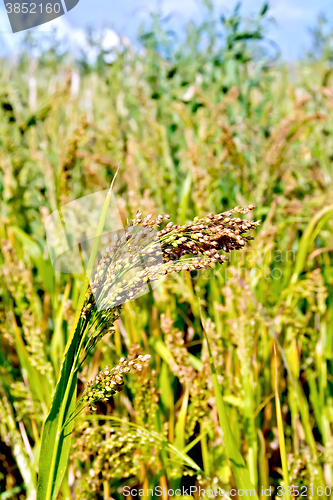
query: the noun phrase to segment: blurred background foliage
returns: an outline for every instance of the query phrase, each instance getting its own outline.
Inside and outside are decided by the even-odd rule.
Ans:
[[[107,364],[113,365],[137,343],[152,356],[150,371],[138,379],[130,379],[123,392],[107,405],[101,403],[94,418],[86,412],[77,419],[71,462],[59,498],[122,498],[122,486],[145,487],[198,484],[229,488],[235,486],[219,426],[203,330],[207,332],[232,428],[260,497],[261,487],[285,485],[280,450],[285,440],[290,484],[308,487],[307,498],[317,498],[316,487],[333,486],[333,328],[332,259],[333,245],[332,200],[333,124],[332,35],[323,16],[313,30],[313,50],[302,60],[289,65],[278,59],[278,48],[264,36],[270,12],[266,4],[253,19],[243,19],[238,5],[229,17],[215,18],[207,0],[207,16],[201,24],[189,23],[183,37],[169,30],[165,19],[152,15],[151,27],[140,30],[138,48],[125,42],[111,54],[100,49],[95,64],[52,47],[37,58],[31,54],[37,42],[29,37],[19,58],[0,61],[0,329],[0,499],[34,499],[42,425],[49,407],[83,277],[54,271],[46,248],[44,222],[47,215],[71,200],[108,188],[119,163],[121,167],[114,190],[123,222],[139,210],[146,214],[171,213],[173,222],[184,223],[194,217],[255,203],[254,219],[263,219],[252,246],[231,256],[228,264],[205,272],[174,275],[148,295],[126,304],[114,334],[104,338],[80,375],[79,390]],[[186,452],[205,473],[194,476],[162,443],[167,439],[177,450]],[[276,381],[281,405],[283,436],[277,427]],[[98,36],[91,32],[91,44],[98,48]],[[109,419],[113,416],[122,419],[122,426]],[[142,439],[143,428],[153,435]]]

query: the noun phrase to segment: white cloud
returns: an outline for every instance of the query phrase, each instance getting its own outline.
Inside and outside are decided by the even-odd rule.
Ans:
[[[47,49],[56,43],[60,51],[65,50],[68,46],[74,54],[78,54],[82,51],[86,54],[89,62],[92,63],[96,60],[99,51],[97,47],[91,47],[88,40],[86,31],[82,28],[73,26],[67,21],[66,16],[62,16],[45,25],[34,28],[30,30],[39,42],[39,48],[33,50],[33,56],[38,57],[42,51]],[[3,43],[4,47],[3,54],[14,54],[20,51],[21,44],[27,31],[13,34],[10,27],[9,20],[7,25],[5,12],[0,18],[0,39]],[[102,49],[106,51],[110,51],[118,46],[120,41],[119,37],[112,29],[106,29],[104,33],[104,37],[101,42]],[[109,57],[107,62],[111,62]]]

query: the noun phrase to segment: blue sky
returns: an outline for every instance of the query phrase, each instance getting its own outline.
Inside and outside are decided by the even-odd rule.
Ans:
[[[77,29],[89,26],[98,27],[113,27],[117,32],[125,35],[133,40],[138,26],[142,22],[148,19],[150,11],[156,9],[157,5],[161,5],[165,15],[171,12],[175,13],[175,21],[179,27],[191,18],[199,19],[203,12],[201,0],[124,0],[120,2],[116,0],[80,0],[78,5],[65,17],[72,27]],[[301,55],[303,48],[309,45],[309,39],[308,28],[314,24],[319,13],[324,12],[333,25],[333,0],[271,0],[271,16],[275,18],[277,24],[270,27],[269,35],[280,47],[284,58],[292,60]],[[8,41],[7,45],[14,46],[19,34],[12,34],[2,4],[0,14],[0,29]],[[257,12],[262,5],[264,0],[242,0],[242,12],[246,15]],[[228,13],[237,1],[213,0],[215,10],[219,13]],[[56,22],[52,21],[49,26]]]
[[[69,13],[69,18],[72,23],[81,26],[89,21],[97,25],[106,22],[112,23],[117,31],[124,33],[131,38],[138,24],[148,18],[150,10],[155,9],[159,2],[165,13],[174,12],[180,23],[184,23],[191,17],[199,18],[203,10],[199,0],[165,0],[161,2],[154,0],[122,0],[121,2],[112,0],[80,0],[79,5]],[[284,56],[289,59],[293,59],[302,54],[302,48],[309,44],[308,28],[314,24],[320,12],[324,12],[333,25],[333,0],[271,0],[271,16],[275,18],[277,25],[272,25],[270,29],[270,35],[279,45]],[[265,0],[242,0],[242,13],[247,14],[258,12]],[[230,7],[236,4],[236,0],[212,0],[217,12],[230,12]],[[92,2],[95,6],[90,13]]]

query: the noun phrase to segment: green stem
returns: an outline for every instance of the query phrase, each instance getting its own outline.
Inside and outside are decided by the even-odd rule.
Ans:
[[[102,209],[101,217],[100,217],[92,250],[87,267],[86,276],[80,295],[73,325],[71,330],[71,334],[65,350],[64,356],[66,355],[73,341],[74,336],[80,320],[81,314],[85,299],[85,295],[88,288],[97,254],[101,236],[104,226],[108,209],[110,204],[112,191],[115,179],[119,169],[119,167],[113,179],[113,180]],[[58,453],[60,440],[64,426],[64,417],[68,402],[71,396],[70,392],[73,380],[76,373],[76,363],[82,346],[83,336],[80,341],[79,350],[75,349],[76,355],[70,374],[61,406],[59,412],[59,417],[57,423],[57,430],[55,438],[55,445],[53,451],[49,474],[49,478],[45,500],[51,500],[52,496],[53,480],[56,467],[56,461]]]
[[[69,419],[67,419],[62,428],[62,430],[72,421],[88,406],[89,406],[89,403],[85,404],[87,405],[82,406],[82,407],[74,416],[73,414],[77,409],[81,403],[80,401],[79,405],[77,405],[74,411],[70,416]]]
[[[71,370],[63,400],[62,404],[60,408],[58,421],[57,424],[57,430],[55,440],[55,448],[54,446],[50,469],[50,473],[49,477],[52,479],[48,483],[46,496],[46,500],[51,500],[52,496],[53,479],[56,466],[56,460],[58,453],[60,438],[64,427],[63,423],[65,412],[69,398],[70,394],[71,387],[74,376],[76,374],[75,365],[74,365]],[[86,289],[81,291],[85,293]]]

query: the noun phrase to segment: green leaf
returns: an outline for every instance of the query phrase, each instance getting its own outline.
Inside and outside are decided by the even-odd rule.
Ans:
[[[65,416],[69,415],[74,411],[76,396],[76,376],[72,376],[71,385],[68,391],[70,395],[69,404],[64,401],[66,394],[66,388],[71,372],[76,351],[78,336],[78,329],[64,359],[60,372],[60,377],[56,387],[51,409],[44,426],[42,437],[42,443],[39,461],[39,477],[37,499],[43,500],[47,498],[56,499],[67,467],[68,458],[71,442],[71,434],[74,422],[72,419],[64,429],[59,428],[58,424],[62,405],[66,403]],[[57,466],[52,477],[50,474],[52,462],[54,455]]]
[[[20,330],[17,325],[15,321],[12,321],[13,330],[14,336],[15,348],[20,362],[20,366],[26,371],[30,388],[33,396],[36,400],[40,402],[45,404],[45,407],[48,407],[51,403],[51,399],[52,391],[51,386],[48,380],[39,373],[36,369],[31,363],[30,359],[21,335]]]
[[[42,254],[42,251],[40,247],[37,242],[36,242],[26,233],[20,228],[16,226],[11,226],[11,228],[13,232],[16,237],[22,244],[32,257],[36,259],[40,258]]]
[[[301,238],[294,268],[294,272],[291,279],[291,285],[297,282],[298,278],[304,267],[306,260],[308,250],[310,245],[313,240],[312,235],[316,229],[321,218],[333,210],[333,204],[324,207],[311,218]]]
[[[187,211],[189,207],[192,183],[192,173],[193,172],[189,171],[183,185],[180,197],[180,200],[179,213],[181,225],[185,223],[187,219]]]
[[[152,337],[149,339],[149,343],[154,349],[161,358],[162,359],[171,367],[176,365],[174,358],[171,353],[162,340]]]
[[[113,179],[112,183],[105,200],[99,221],[91,253],[87,267],[86,276],[80,295],[70,336],[66,347],[54,396],[51,409],[44,426],[42,438],[42,443],[39,461],[39,476],[37,496],[37,500],[56,500],[66,471],[71,442],[71,435],[74,419],[69,418],[74,412],[76,397],[76,365],[81,346],[79,342],[81,313],[90,279],[92,275],[100,241],[111,199],[112,189],[117,173]]]
[[[197,371],[201,371],[203,366],[203,364],[201,360],[192,354],[188,352],[189,360],[191,364]]]
[[[20,228],[16,226],[11,226],[11,229],[15,236],[21,243],[24,249],[29,253],[36,265],[38,272],[38,276],[40,276],[47,291],[52,295],[54,291],[54,271],[50,259],[46,260],[43,258],[42,251],[38,243]]]
[[[275,382],[275,398],[276,414],[278,431],[280,454],[281,458],[282,468],[284,483],[284,487],[289,487],[290,485],[289,480],[288,461],[286,447],[284,432],[282,411],[280,401],[278,387],[278,368],[276,352],[275,345],[274,348],[274,360]]]
[[[186,388],[184,393],[181,407],[179,412],[175,429],[175,447],[179,449],[179,450],[183,450],[185,446],[185,427],[187,410],[188,406],[189,396],[189,390],[190,389]]]
[[[230,462],[237,488],[245,490],[252,490],[254,493],[254,499],[259,500],[259,499],[250,478],[249,472],[247,468],[242,455],[238,448],[230,426],[229,420],[224,403],[214,364],[207,335],[204,328],[204,334],[206,339],[209,355],[209,359],[211,368],[214,391],[216,399],[217,409],[220,425],[221,427],[227,456]]]
[[[4,492],[0,494],[0,500],[9,500],[16,495],[21,492],[21,487],[15,487],[11,489]]]
[[[173,401],[173,394],[171,384],[171,377],[169,369],[167,363],[162,363],[159,379],[159,386],[164,388],[163,389],[162,393],[161,391],[160,397],[164,407],[170,410],[171,401]]]
[[[245,405],[244,400],[239,397],[237,397],[233,395],[224,395],[223,397],[223,401],[233,406],[239,407],[240,408],[244,408]]]

